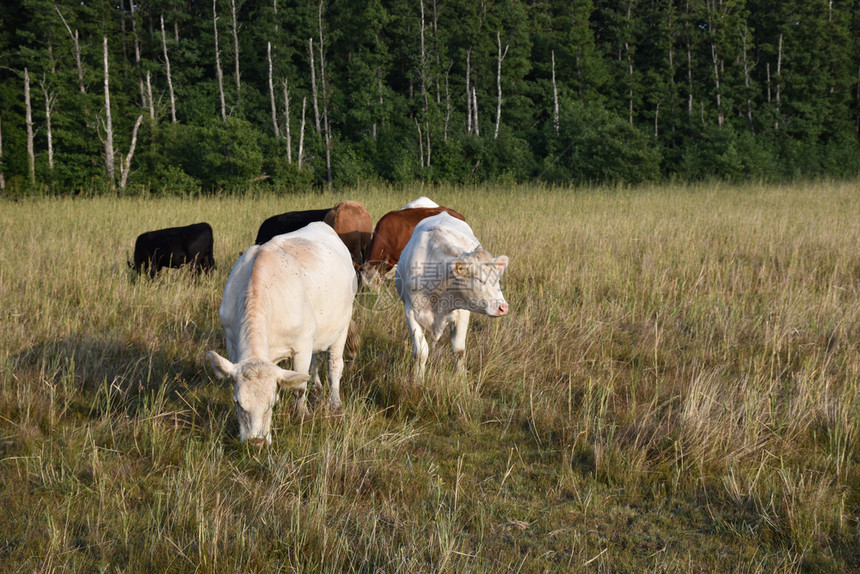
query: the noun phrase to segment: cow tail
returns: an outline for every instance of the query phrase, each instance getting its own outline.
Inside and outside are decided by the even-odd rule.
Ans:
[[[351,319],[348,330],[345,348],[345,356],[352,358],[357,356],[360,348],[360,338],[357,326],[354,320]]]

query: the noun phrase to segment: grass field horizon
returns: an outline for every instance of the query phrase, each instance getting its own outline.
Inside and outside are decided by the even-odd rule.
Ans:
[[[835,572],[860,570],[860,196],[856,181],[799,185],[671,185],[634,188],[453,187],[364,188],[325,195],[176,198],[42,198],[0,202],[0,500],[0,571],[511,572]],[[226,354],[218,310],[226,277],[238,254],[253,242],[259,223],[274,213],[331,206],[341,198],[362,201],[376,219],[422,194],[462,212],[488,251],[511,258],[502,286],[511,314],[501,319],[473,316],[467,342],[465,377],[458,377],[445,344],[433,354],[424,383],[413,382],[411,347],[401,306],[390,281],[380,293],[359,292],[354,313],[363,343],[341,380],[345,417],[292,424],[284,399],[273,417],[273,444],[261,449],[240,446],[230,386],[217,381],[203,358],[207,349]],[[198,279],[180,269],[132,282],[127,263],[139,232],[207,220],[214,228],[216,270]]]

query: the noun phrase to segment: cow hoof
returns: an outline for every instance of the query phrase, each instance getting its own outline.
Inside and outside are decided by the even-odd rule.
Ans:
[[[326,412],[326,416],[330,418],[339,418],[337,419],[343,418],[344,414],[344,410],[342,405],[338,405],[334,406],[333,405],[329,405]]]

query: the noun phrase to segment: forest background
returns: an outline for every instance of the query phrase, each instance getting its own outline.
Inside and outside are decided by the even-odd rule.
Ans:
[[[108,193],[137,194],[239,193],[253,185],[293,191],[370,182],[399,184],[420,181],[447,184],[538,181],[553,184],[719,179],[780,181],[813,177],[854,177],[860,172],[860,2],[849,0],[566,0],[562,1],[370,0],[365,2],[281,0],[144,1],[14,0],[0,4],[0,193],[8,197],[34,193]]]

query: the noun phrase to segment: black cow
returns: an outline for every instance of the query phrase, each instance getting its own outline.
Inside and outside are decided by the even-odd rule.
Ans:
[[[163,267],[176,268],[189,263],[193,271],[197,273],[201,271],[209,272],[214,267],[213,248],[213,232],[211,227],[206,221],[182,227],[176,227],[146,232],[138,236],[135,244],[133,268],[137,274],[146,269],[153,279]]]
[[[260,227],[255,242],[258,245],[265,243],[277,235],[298,230],[312,222],[319,221],[323,221],[330,209],[318,209],[312,210],[288,212],[270,217],[263,222]]]

